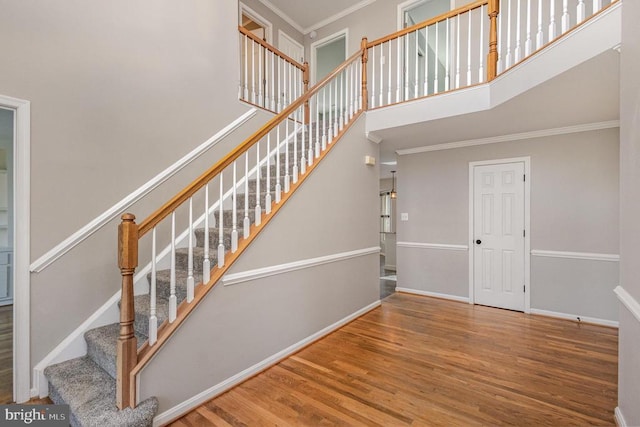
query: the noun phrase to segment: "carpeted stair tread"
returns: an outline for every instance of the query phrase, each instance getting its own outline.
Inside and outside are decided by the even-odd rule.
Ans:
[[[152,421],[158,409],[158,401],[154,396],[142,402],[134,409],[128,408],[121,411],[117,409],[115,402],[116,392],[116,380],[112,378],[88,356],[84,356],[47,367],[44,372],[49,381],[50,397],[55,404],[69,404],[71,413],[71,425],[90,427],[105,427],[109,426],[120,427],[140,427],[152,425]]]
[[[111,376],[116,379],[116,366],[117,344],[120,328],[119,323],[116,323],[92,329],[84,333],[84,337],[87,344],[87,353],[96,364],[97,364]],[[147,336],[136,331],[136,335],[138,348],[147,340]]]
[[[134,307],[135,313],[134,330],[139,334],[146,336],[148,336],[149,326],[150,298],[148,294],[143,295],[134,296]],[[162,298],[156,298],[156,316],[158,320],[158,327],[168,318],[169,306],[168,299]]]

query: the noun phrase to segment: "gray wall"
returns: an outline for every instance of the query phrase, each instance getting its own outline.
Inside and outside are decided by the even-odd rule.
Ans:
[[[0,50],[3,54],[0,94],[31,100],[31,261],[36,259],[207,139],[249,108],[237,100],[238,65],[237,2],[186,1],[82,1],[62,0],[45,4],[35,0],[0,0]],[[120,288],[116,260],[116,220],[112,222],[56,263],[31,277],[31,364],[35,365],[56,345]],[[265,121],[268,115],[262,115],[239,133],[228,139],[132,209],[141,220]]]
[[[159,396],[161,413],[313,334],[379,299],[378,253],[225,287],[221,285],[214,289],[160,352],[141,373],[141,400],[153,394]],[[377,246],[378,169],[364,164],[364,155],[377,156],[379,147],[364,138],[364,121],[362,117],[331,152],[231,269],[230,273]],[[194,349],[185,364],[184,348]]]
[[[398,221],[398,241],[437,244],[468,245],[468,185],[468,164],[472,161],[531,156],[531,250],[542,250],[618,254],[618,129],[605,130],[417,154],[398,156],[398,217],[404,212],[409,213],[409,222]],[[531,308],[613,320],[617,319],[617,307],[612,290],[618,283],[617,263],[613,262],[542,258],[531,256]],[[463,297],[468,297],[468,252],[462,251],[398,247],[398,286],[402,287]]]
[[[638,244],[640,237],[640,170],[640,123],[638,123],[638,105],[640,105],[640,82],[637,77],[640,70],[640,29],[637,24],[640,19],[640,2],[624,1],[622,19],[622,40],[620,88],[621,92],[620,117],[621,124],[620,161],[621,206],[620,211],[620,248],[621,258],[620,279],[621,285],[636,301],[640,301],[640,250]],[[640,322],[620,304],[619,379],[618,403],[628,425],[640,425],[640,349],[638,338],[640,334]]]

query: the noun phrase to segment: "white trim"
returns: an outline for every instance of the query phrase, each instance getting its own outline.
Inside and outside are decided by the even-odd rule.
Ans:
[[[468,251],[469,249],[468,245],[446,244],[430,243],[408,242],[397,242],[396,246],[401,247],[413,248],[428,249],[448,250],[453,251]]]
[[[585,316],[551,311],[531,308],[529,314],[561,319],[604,326],[618,328],[620,322],[604,319],[596,318]]]
[[[117,291],[112,297],[70,334],[59,344],[33,368],[33,388],[35,395],[41,398],[48,396],[48,382],[44,374],[44,369],[48,366],[75,358],[83,356],[87,353],[87,346],[84,337],[84,333],[88,330],[114,323],[119,322],[119,313],[118,302],[120,301],[121,291]]]
[[[373,132],[366,132],[365,135],[368,140],[376,144],[380,144],[383,140],[384,139],[377,134]],[[397,163],[393,163],[394,165]],[[381,163],[384,164],[386,163]]]
[[[14,210],[13,214],[14,226],[13,248],[14,252],[13,275],[14,303],[13,318],[13,398],[18,404],[30,399],[30,339],[31,335],[30,326],[30,276],[29,272],[30,250],[30,101],[0,95],[0,106],[14,110],[14,145],[13,154]]]
[[[301,33],[306,34],[305,29],[298,24],[290,17],[284,12],[268,0],[259,0],[260,2],[281,18],[295,29]]]
[[[614,418],[617,426],[620,427],[626,427],[628,426],[620,408],[621,407],[616,407],[614,413]]]
[[[348,58],[348,50],[349,32],[349,28],[345,28],[334,33],[316,41],[310,44],[310,54],[311,58],[310,62],[311,80],[310,84],[315,84],[317,81],[317,50],[318,48],[335,41],[343,37],[345,38],[345,46],[344,59]]]
[[[242,14],[246,15],[256,22],[263,26],[265,29],[265,37],[267,42],[273,45],[273,26],[271,22],[255,11],[242,2],[239,2],[239,13],[238,17],[239,25],[242,26]]]
[[[39,273],[43,270],[116,217],[121,214],[133,204],[137,202],[215,145],[250,119],[257,113],[256,109],[252,108],[199,146],[160,173],[77,231],[32,263],[29,271]]]
[[[562,258],[570,259],[589,260],[600,261],[617,262],[620,260],[620,256],[617,254],[589,253],[583,252],[567,252],[561,251],[539,250],[531,250],[531,255],[539,257]]]
[[[334,254],[325,256],[302,260],[284,264],[277,265],[230,274],[223,276],[222,281],[223,285],[227,286],[263,278],[275,275],[283,274],[303,269],[311,268],[325,264],[342,261],[353,258],[373,254],[379,254],[382,248],[376,246],[368,248]]]
[[[618,298],[622,303],[634,316],[640,323],[640,303],[630,294],[621,286],[617,286],[614,291]]]
[[[242,382],[270,367],[274,365],[285,358],[361,316],[381,305],[381,301],[376,301],[340,320],[277,353],[200,393],[156,416],[153,421],[153,426],[163,426],[183,415],[203,403],[221,394]]]
[[[279,29],[278,32],[278,49],[282,51],[283,51],[282,47],[282,40],[285,39],[290,43],[294,45],[300,49],[302,53],[302,58],[292,58],[301,63],[303,63],[304,62],[305,50],[303,45],[298,42],[281,29]]]
[[[459,148],[505,142],[510,142],[527,139],[538,138],[582,132],[586,132],[619,127],[620,123],[618,119],[609,121],[589,123],[579,125],[547,129],[520,133],[477,139],[452,142],[398,150],[395,152],[399,155],[405,155]]]
[[[450,300],[458,302],[462,302],[467,303],[469,302],[469,298],[460,296],[439,293],[427,291],[408,288],[400,287],[396,287],[396,292],[400,292],[418,295],[437,298]]]
[[[404,29],[403,20],[403,15],[405,10],[413,7],[421,3],[425,3],[433,0],[407,0],[397,5],[397,31]],[[450,10],[455,9],[455,0],[450,0]]]
[[[523,162],[524,164],[524,173],[526,177],[524,184],[524,226],[525,230],[524,247],[524,281],[525,289],[524,296],[525,300],[524,313],[530,313],[531,307],[531,283],[530,276],[531,252],[531,228],[530,224],[531,204],[531,160],[529,156],[522,157],[470,162],[469,163],[469,240],[471,246],[475,240],[474,233],[474,167],[477,166]],[[474,304],[475,302],[473,249],[468,251],[469,257],[469,303]]]

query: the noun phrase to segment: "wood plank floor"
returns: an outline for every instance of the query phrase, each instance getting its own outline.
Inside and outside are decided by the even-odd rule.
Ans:
[[[497,309],[397,293],[383,300],[382,307],[376,309],[231,390],[204,404],[172,424],[176,427],[193,426],[321,425],[440,426],[503,425],[535,426],[614,425],[613,413],[617,399],[617,330]]]
[[[9,305],[0,307],[0,404],[4,404],[13,402],[13,382],[12,384],[13,375],[13,305]]]

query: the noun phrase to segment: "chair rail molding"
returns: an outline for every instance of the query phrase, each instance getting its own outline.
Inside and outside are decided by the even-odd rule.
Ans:
[[[141,199],[229,135],[257,114],[257,108],[252,108],[196,148],[124,198],[36,260],[30,266],[30,272],[39,273],[64,255],[73,248],[85,240],[109,222],[116,218],[132,205]]]
[[[461,251],[468,251],[469,249],[468,245],[448,244],[432,243],[410,242],[406,242],[402,241],[396,243],[397,248],[398,247],[414,248],[421,249],[434,249],[438,250]]]
[[[589,260],[598,261],[615,262],[619,262],[620,258],[619,254],[608,254],[598,253],[578,252],[555,251],[547,250],[531,250],[531,255],[538,257],[561,258],[570,259]]]

